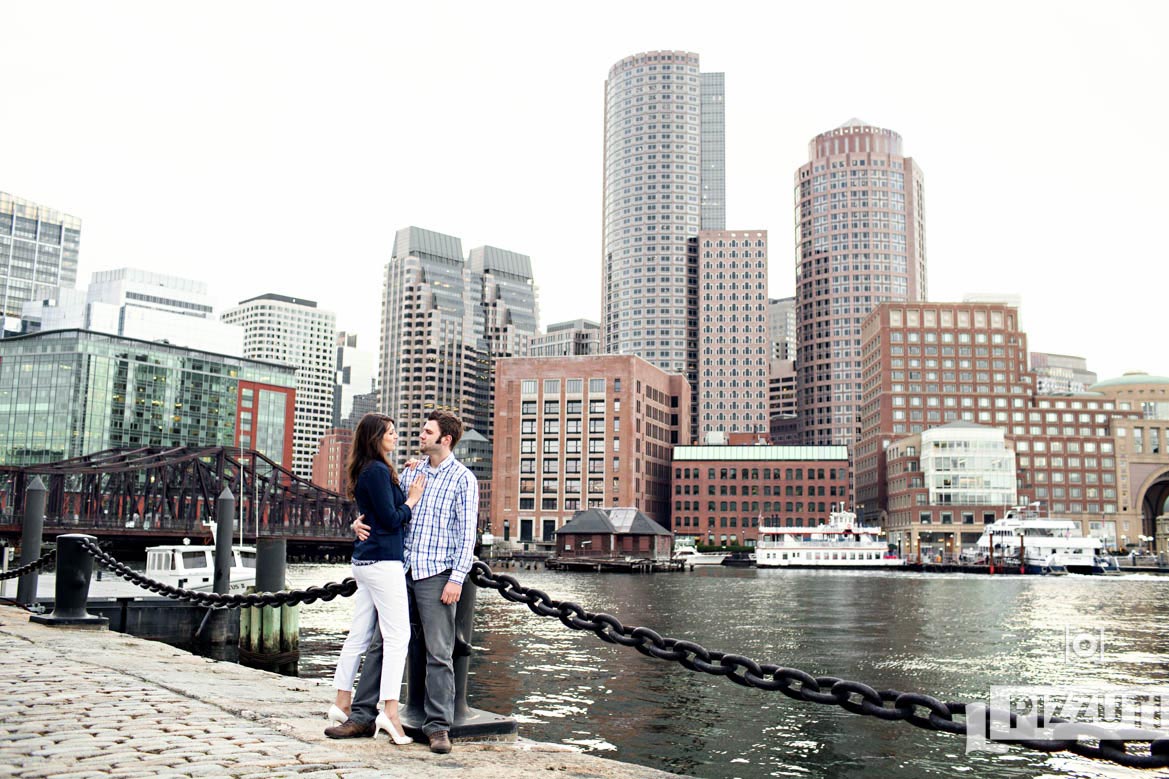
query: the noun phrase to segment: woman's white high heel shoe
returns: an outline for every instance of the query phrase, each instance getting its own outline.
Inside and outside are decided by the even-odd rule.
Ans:
[[[342,724],[349,718],[336,704],[331,705],[327,715],[329,721],[338,725]]]
[[[413,743],[413,739],[403,734],[398,732],[393,723],[384,712],[379,712],[375,721],[375,727],[374,738],[376,739],[378,735],[382,730],[386,731],[393,742],[398,745],[405,745]]]

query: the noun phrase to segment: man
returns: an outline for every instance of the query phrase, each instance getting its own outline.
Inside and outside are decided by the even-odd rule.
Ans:
[[[456,608],[473,561],[479,493],[476,477],[450,453],[464,432],[460,419],[446,412],[432,412],[420,435],[420,451],[427,459],[411,468],[403,469],[400,487],[405,491],[420,473],[425,474],[428,483],[419,503],[414,507],[404,541],[408,591],[412,606],[422,626],[427,655],[424,735],[428,737],[431,751],[442,754],[451,752],[449,732],[454,717],[455,689],[453,662]],[[341,725],[325,729],[331,739],[372,735],[379,693],[382,643],[377,632],[369,647],[348,720]],[[359,519],[352,524],[359,539],[367,537],[370,528]]]

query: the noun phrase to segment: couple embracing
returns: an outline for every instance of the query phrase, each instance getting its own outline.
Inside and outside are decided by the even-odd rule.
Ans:
[[[334,677],[336,697],[328,718],[335,723],[324,732],[333,739],[375,735],[384,730],[396,744],[409,744],[398,717],[398,702],[410,635],[409,606],[413,604],[423,631],[427,655],[424,733],[433,752],[448,754],[455,699],[453,660],[456,609],[463,583],[472,566],[479,496],[477,480],[451,453],[464,431],[459,418],[438,410],[430,415],[419,437],[422,461],[413,461],[399,474],[391,459],[398,440],[394,420],[382,414],[366,414],[357,425],[347,467],[349,490],[363,516],[354,522],[353,576],[358,582],[353,620]],[[353,685],[364,652],[365,666],[354,698]]]

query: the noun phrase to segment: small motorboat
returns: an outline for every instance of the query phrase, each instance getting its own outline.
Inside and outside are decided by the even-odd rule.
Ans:
[[[203,545],[167,545],[146,548],[147,559],[145,575],[150,579],[179,588],[198,591],[211,592],[214,584],[214,569],[215,547]],[[230,574],[230,592],[242,592],[256,584],[256,549],[252,546],[232,546],[233,558]]]

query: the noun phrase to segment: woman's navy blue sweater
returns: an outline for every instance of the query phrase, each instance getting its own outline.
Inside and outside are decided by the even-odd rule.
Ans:
[[[412,516],[411,508],[405,503],[405,496],[399,486],[393,483],[388,465],[380,461],[373,461],[364,468],[358,478],[354,493],[359,510],[365,515],[365,523],[372,527],[367,540],[355,542],[353,560],[372,561],[391,560],[404,561],[403,548],[404,526]]]

